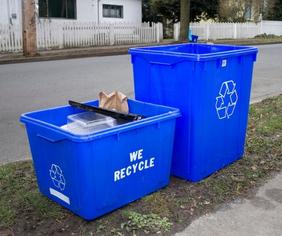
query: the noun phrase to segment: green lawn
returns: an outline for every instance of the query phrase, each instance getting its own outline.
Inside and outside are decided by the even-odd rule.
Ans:
[[[253,194],[253,189],[261,184],[267,179],[282,170],[282,95],[281,95],[251,106],[249,120],[245,157],[221,171],[198,183],[190,183],[173,177],[168,187],[148,196],[112,213],[91,222],[87,222],[74,215],[41,195],[38,191],[31,161],[11,163],[0,167],[0,235],[5,234],[25,235],[30,234],[42,235],[62,233],[70,235],[139,235],[160,233],[162,235],[169,235],[186,227],[194,218],[211,211],[223,204],[239,197],[247,197]]]

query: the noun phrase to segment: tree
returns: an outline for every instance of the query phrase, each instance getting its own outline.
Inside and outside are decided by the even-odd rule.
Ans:
[[[217,17],[218,15],[219,0],[191,0],[190,16],[191,20],[191,21],[196,22],[202,19],[213,19]]]
[[[167,19],[175,23],[176,22],[180,21],[180,0],[143,0],[143,21],[150,21],[155,22],[160,21],[162,22]],[[190,21],[198,21],[202,18],[208,19],[217,17],[218,11],[218,5],[219,0],[190,0]]]
[[[276,1],[273,6],[271,10],[270,11],[268,18],[268,19],[273,20],[280,20],[281,22],[282,18],[282,0],[276,0]]]
[[[170,20],[174,23],[178,21],[179,21],[180,9],[180,1],[178,0],[143,0],[143,21],[158,22],[163,22],[166,20]]]
[[[245,6],[246,0],[242,0],[232,1],[221,0],[220,2],[219,11],[219,20],[222,22],[244,22],[245,20],[244,16],[245,10]]]
[[[180,3],[180,40],[186,40],[187,38],[188,33],[189,29],[190,11],[190,0],[181,0]]]
[[[275,3],[276,5],[277,0],[269,0],[263,3],[265,4],[262,4],[262,15],[264,20],[271,20],[273,15],[273,10]]]
[[[269,5],[273,0],[268,0],[267,2],[263,0],[238,0],[234,1],[228,0],[220,0],[219,3],[219,19],[220,21],[231,22],[238,22],[253,21],[257,22],[261,20],[262,13],[263,13],[265,7],[265,9],[269,8],[265,6]]]
[[[171,34],[173,24],[180,21],[180,3],[185,4],[185,1],[181,0],[143,0],[143,21],[150,22],[161,22],[164,24],[165,34],[171,37],[170,32]],[[187,7],[192,10],[188,10],[186,5],[185,8],[181,14],[185,14],[182,19],[182,23],[184,19],[188,20],[182,24],[182,40],[187,39],[188,28],[189,24],[189,19],[192,21],[198,21],[204,18],[205,19],[213,18],[217,17],[218,1],[220,0],[186,0],[189,5],[190,2],[190,6]]]

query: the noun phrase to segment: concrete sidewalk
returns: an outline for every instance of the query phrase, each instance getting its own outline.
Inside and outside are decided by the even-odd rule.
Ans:
[[[221,209],[214,213],[203,216],[192,222],[183,232],[175,234],[178,236],[251,236],[282,236],[282,173],[281,173],[264,185],[265,186],[260,187],[256,195],[250,199],[245,199],[225,205]]]
[[[60,60],[77,58],[92,57],[107,56],[128,54],[129,48],[135,47],[148,46],[170,44],[183,43],[185,42],[178,42],[168,39],[164,40],[160,43],[141,44],[135,45],[125,45],[107,46],[103,46],[83,48],[75,48],[61,49],[53,50],[39,51],[37,56],[31,57],[25,57],[20,53],[0,54],[0,64],[24,63],[29,62],[47,61],[54,60]],[[271,39],[259,39],[255,38],[249,39],[236,39],[238,40],[231,39],[227,39],[210,41],[210,43],[221,44],[246,45],[256,45],[273,44],[282,43],[282,37]],[[202,43],[206,43],[206,41],[199,41]]]
[[[141,44],[135,45],[126,45],[106,46],[102,46],[82,48],[78,48],[58,49],[53,50],[39,51],[37,56],[31,57],[25,57],[20,53],[0,54],[0,64],[24,63],[29,62],[47,61],[54,60],[61,60],[78,58],[93,57],[109,56],[118,55],[128,54],[128,49],[134,47],[151,46],[176,43],[172,40],[165,40],[160,43]]]

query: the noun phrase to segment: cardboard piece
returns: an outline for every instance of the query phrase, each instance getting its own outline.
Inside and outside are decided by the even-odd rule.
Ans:
[[[119,112],[128,113],[129,111],[128,105],[127,96],[120,92],[116,91],[109,94],[107,94],[104,92],[100,92],[99,95],[99,107],[101,108],[118,111]]]

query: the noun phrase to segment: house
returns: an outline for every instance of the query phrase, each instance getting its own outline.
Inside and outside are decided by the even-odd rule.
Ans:
[[[110,45],[137,44],[151,43],[160,42],[163,38],[163,28],[161,23],[142,23],[142,0],[25,0],[26,4],[34,3],[35,12],[33,12],[31,5],[26,5],[25,10],[27,18],[25,26],[26,31],[22,32],[22,3],[24,0],[0,0],[0,52],[21,52],[27,39],[33,39],[34,45],[37,43],[37,49],[44,50],[79,47],[106,46]],[[30,25],[32,29],[29,31]]]
[[[142,0],[35,0],[36,4],[36,12],[40,19],[49,19],[52,21],[72,20],[80,22],[114,23],[121,23],[125,22],[136,23],[141,23],[142,19]],[[22,0],[0,0],[0,7],[1,11],[0,18],[0,24],[17,23],[21,23],[21,4]]]

